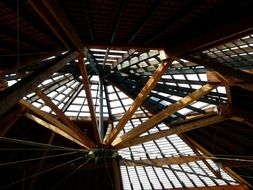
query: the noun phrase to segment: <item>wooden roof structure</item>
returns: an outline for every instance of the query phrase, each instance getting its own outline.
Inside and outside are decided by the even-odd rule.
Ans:
[[[236,1],[220,0],[143,0],[139,1],[127,0],[96,0],[92,1],[86,0],[1,0],[0,6],[0,189],[116,189],[234,189],[243,190],[252,188],[253,184],[253,122],[252,118],[253,80],[253,2],[249,0]]]

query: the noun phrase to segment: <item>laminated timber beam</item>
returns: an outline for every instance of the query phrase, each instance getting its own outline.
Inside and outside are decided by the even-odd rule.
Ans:
[[[246,185],[242,184],[238,184],[240,185],[225,185],[215,186],[199,187],[183,188],[172,188],[175,190],[249,190],[249,189]],[[168,189],[166,190],[170,190],[172,189]]]
[[[78,58],[80,73],[81,73],[84,90],[85,91],[88,104],[89,109],[92,122],[93,130],[94,135],[96,143],[99,145],[101,144],[100,136],[98,130],[98,125],[96,115],[94,108],[91,92],[89,84],[89,80],[88,75],[85,64],[84,65],[84,60],[82,55],[79,55]]]
[[[217,87],[217,84],[206,84],[192,93],[184,97],[176,103],[172,104],[146,121],[141,124],[140,125],[114,140],[112,144],[114,146],[119,146],[131,140],[145,132],[161,122],[172,114],[183,108],[207,94],[215,88]]]
[[[84,89],[85,91],[91,115],[93,127],[93,130],[95,138],[97,144],[100,145],[100,139],[98,131],[98,127],[94,108],[92,100],[92,98],[89,85],[88,76],[86,68],[84,64],[83,57],[84,57],[83,44],[80,37],[74,28],[70,21],[56,1],[53,1],[46,0],[42,1],[43,4],[47,9],[58,24],[60,25],[64,32],[74,45],[77,49],[79,52],[78,60],[79,62],[79,67],[83,80]],[[52,27],[51,28],[51,29],[56,30],[55,25],[51,26],[48,20],[44,16],[43,19],[46,23]],[[37,7],[37,12],[45,16],[49,12],[44,12]],[[30,3],[35,7],[34,3]]]
[[[135,112],[142,104],[151,91],[155,86],[165,72],[166,72],[173,61],[175,59],[171,58],[166,58],[168,59],[163,60],[159,66],[154,73],[152,77],[150,77],[150,78],[137,96],[132,104],[127,111],[123,116],[117,125],[111,132],[105,140],[105,144],[108,145],[110,145],[119,133],[124,127],[125,125],[131,118],[134,114]]]
[[[210,69],[212,69],[224,76],[227,77],[231,77],[234,79],[232,80],[237,80],[247,82],[252,82],[253,80],[253,74],[236,69],[234,69],[225,65],[220,63],[212,62],[212,60],[211,60],[196,58],[192,56],[183,56],[182,58],[191,62],[198,63],[196,64],[202,65]]]
[[[245,184],[249,187],[252,188],[252,185],[244,179],[230,168],[228,167],[223,167],[223,170],[228,173],[228,174],[239,182],[243,184]],[[210,152],[198,143],[192,139],[185,135],[185,138],[195,147],[205,155],[205,156],[214,157],[211,152]]]
[[[94,143],[84,134],[83,133],[79,128],[79,127],[75,125],[75,123],[66,116],[52,101],[52,100],[43,93],[40,89],[36,88],[35,92],[37,96],[41,98],[45,103],[48,106],[54,111],[61,120],[66,125],[70,127],[80,138],[87,142],[87,144],[93,144],[94,146]]]
[[[230,116],[228,115],[211,115],[213,116],[208,115],[204,115],[201,119],[194,120],[190,119],[190,121],[185,123],[174,126],[172,128],[164,130],[151,134],[134,138],[129,141],[126,142],[121,144],[122,145],[117,145],[113,148],[117,149],[121,149],[127,147],[145,143],[146,142],[159,139],[164,137],[171,136],[171,135],[185,133],[185,132],[204,127],[217,123],[224,121],[230,118]]]
[[[0,116],[8,110],[13,106],[22,98],[34,90],[39,84],[45,80],[50,76],[61,68],[67,63],[73,60],[77,56],[77,52],[75,51],[69,51],[69,52],[65,54],[60,56],[51,62],[48,63],[38,70],[35,71],[26,77],[25,77],[20,81],[8,88],[7,88],[3,91],[1,91],[0,96]]]
[[[72,134],[70,136],[70,132],[66,132],[66,128],[65,131],[63,128],[57,127],[43,120],[36,116],[29,113],[25,113],[25,116],[31,120],[48,129],[54,132],[55,133],[59,134],[59,135],[64,137],[77,144],[83,147],[87,148],[87,146],[78,139],[76,138],[78,137],[73,137]]]
[[[198,161],[202,159],[201,158],[200,156],[177,156],[173,157],[159,158],[154,159],[150,159],[136,160],[132,160],[124,159],[124,164],[128,166],[160,166],[176,164],[181,164]]]
[[[73,139],[77,139],[78,141],[82,142],[84,148],[94,148],[94,144],[89,140],[83,136],[84,137],[80,137],[71,127],[72,126],[67,126],[62,123],[47,113],[44,112],[34,106],[28,102],[24,100],[20,100],[20,102],[18,102],[29,110],[34,113],[40,117],[39,119],[38,119],[34,116],[28,117],[33,120],[35,120],[40,122],[40,120],[39,120],[41,118],[45,120],[45,122],[41,122],[41,126],[42,124],[44,126],[48,124],[43,124],[46,122],[50,124],[51,124],[61,131],[62,131],[73,138]],[[53,131],[57,133],[57,130]],[[52,128],[56,129],[53,127],[52,127]]]
[[[80,52],[81,53],[83,48],[83,44],[80,37],[74,28],[70,21],[61,8],[57,3],[57,1],[44,0],[43,3],[47,9],[55,19],[56,21],[61,27],[64,31],[75,46]],[[45,14],[47,14],[46,12]]]
[[[229,76],[224,76],[219,73],[215,71],[207,71],[207,78],[209,82],[220,82],[226,86],[237,86],[244,89],[251,91],[253,91],[253,81],[249,82],[249,81],[240,80],[237,78]],[[240,72],[244,72],[248,74],[247,70],[243,70]]]

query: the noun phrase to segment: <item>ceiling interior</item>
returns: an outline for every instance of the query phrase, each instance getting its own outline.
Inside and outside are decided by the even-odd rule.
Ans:
[[[1,170],[0,189],[92,189],[195,189],[199,188],[212,189],[250,189],[253,185],[253,151],[253,128],[252,112],[253,50],[252,1],[201,0],[144,0],[140,1],[126,0],[115,1],[87,0],[60,1],[38,0],[1,0],[0,5],[0,163]]]

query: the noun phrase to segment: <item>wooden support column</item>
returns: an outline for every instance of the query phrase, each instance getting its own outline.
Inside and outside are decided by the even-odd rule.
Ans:
[[[219,115],[209,116],[209,115],[206,117],[204,117],[200,119],[196,120],[181,124],[172,127],[172,128],[164,130],[151,134],[145,136],[137,137],[134,138],[129,141],[125,142],[126,143],[121,143],[121,145],[117,145],[113,148],[117,149],[121,149],[127,147],[145,143],[146,142],[153,140],[156,140],[160,138],[165,137],[176,134],[180,134],[185,132],[210,125],[221,122],[230,118],[230,116],[224,115]]]
[[[119,162],[115,159],[113,159],[112,162],[113,172],[114,178],[115,190],[122,190],[123,188],[121,173],[120,168]]]
[[[85,91],[87,100],[90,113],[93,127],[93,131],[96,142],[99,146],[101,143],[100,138],[98,130],[98,127],[96,115],[94,108],[91,92],[89,84],[88,74],[87,73],[86,66],[85,66],[83,57],[80,55],[79,57],[78,55],[79,67],[81,74],[83,83],[84,91]]]
[[[71,51],[67,53],[63,55],[62,55],[51,62],[50,62],[40,69],[35,71],[31,74],[26,77],[25,77],[20,81],[10,87],[6,89],[0,93],[0,116],[13,106],[22,98],[34,90],[39,84],[45,80],[50,76],[61,68],[67,63],[71,61],[76,58],[77,52],[75,51]]]
[[[157,68],[153,75],[148,81],[141,91],[135,99],[134,101],[127,111],[117,125],[111,132],[108,136],[105,142],[106,145],[110,145],[119,133],[124,127],[125,125],[133,115],[137,109],[141,106],[143,102],[160,79],[165,72],[166,72],[173,61],[175,59],[171,58],[169,58],[161,62],[160,66]]]
[[[172,104],[160,112],[141,124],[140,125],[121,136],[116,139],[115,140],[112,144],[114,146],[118,145],[119,146],[129,141],[150,129],[161,122],[172,114],[188,105],[197,100],[201,97],[207,94],[212,90],[217,87],[217,84],[206,84],[199,89],[186,96],[177,102],[173,104]]]
[[[36,91],[36,95],[42,99],[45,103],[48,106],[53,110],[62,121],[63,122],[70,128],[82,139],[85,144],[90,144],[94,146],[96,145],[81,131],[79,127],[75,125],[75,123],[70,120],[57,106],[53,103],[51,99],[44,94],[40,89],[36,88],[35,93]]]

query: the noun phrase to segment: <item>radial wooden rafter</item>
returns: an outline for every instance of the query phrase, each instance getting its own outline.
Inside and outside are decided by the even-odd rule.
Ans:
[[[48,106],[52,109],[62,121],[63,122],[73,130],[86,144],[92,145],[94,148],[95,144],[79,129],[79,127],[75,125],[75,123],[68,118],[52,101],[49,97],[48,97],[38,88],[36,88],[35,92],[37,96],[39,96],[45,103]]]
[[[121,136],[116,138],[111,145],[115,146],[119,146],[126,142],[130,141],[131,140],[150,129],[172,114],[188,105],[197,100],[201,97],[207,94],[212,90],[217,87],[217,84],[206,84],[192,93],[182,98],[182,99],[175,103],[169,106],[160,112],[141,124],[140,125]]]
[[[66,138],[83,147],[88,148],[80,139],[78,139],[76,135],[71,134],[71,132],[66,132],[66,128],[64,129],[61,128],[63,127],[58,127],[57,125],[57,127],[51,124],[50,123],[43,120],[36,116],[29,113],[25,113],[25,116],[31,120],[48,129],[56,133],[65,138]]]
[[[84,90],[85,91],[87,100],[90,113],[93,127],[93,131],[96,142],[99,145],[101,145],[100,136],[98,131],[98,127],[96,115],[94,108],[91,92],[89,82],[89,80],[85,64],[84,63],[84,58],[80,55],[78,58],[80,72],[81,72],[82,79]]]
[[[211,117],[208,113],[207,115],[203,115],[203,117],[199,119],[195,120],[191,120],[187,122],[187,121],[182,124],[177,125],[172,127],[172,128],[164,130],[151,134],[139,137],[138,136],[130,140],[125,142],[120,145],[117,145],[113,148],[117,149],[126,148],[124,147],[132,146],[145,143],[146,142],[159,139],[160,138],[165,137],[176,134],[179,134],[196,129],[224,121],[230,118],[230,116],[228,115],[211,115]]]
[[[62,131],[62,133],[58,133],[59,134],[66,137],[65,133],[66,135],[71,137],[70,138],[78,141],[82,143],[83,147],[88,148],[94,148],[94,144],[89,141],[87,141],[87,139],[83,137],[81,137],[70,127],[72,126],[67,126],[62,123],[47,113],[44,112],[34,106],[28,102],[24,100],[20,100],[20,104],[27,108],[27,109],[31,111],[40,117],[40,118],[37,119],[37,117],[30,114],[29,117],[30,119],[34,120],[38,123],[41,122],[39,123],[45,127],[48,126],[52,127],[50,129],[55,132],[60,131]],[[50,125],[46,124],[49,123]],[[41,118],[43,119],[40,119]]]
[[[129,166],[159,166],[168,165],[177,164],[181,164],[198,161],[201,160],[201,156],[174,156],[176,157],[171,157],[161,158],[151,159],[135,160],[131,160],[125,159],[123,160],[126,165]]]
[[[26,77],[25,77],[20,81],[10,87],[6,88],[5,90],[1,92],[0,99],[0,116],[13,106],[22,98],[34,90],[39,84],[45,80],[50,76],[61,68],[67,63],[71,61],[76,57],[77,53],[76,51],[69,51],[69,52],[59,57],[45,65],[41,68],[35,71]]]
[[[57,26],[58,23],[62,29],[67,36],[74,45],[75,47],[79,52],[78,60],[79,62],[79,66],[83,81],[84,89],[87,97],[88,105],[90,112],[92,120],[93,128],[93,132],[95,136],[96,144],[101,145],[98,129],[97,121],[92,100],[92,97],[89,85],[88,77],[86,67],[84,63],[84,58],[83,45],[82,41],[80,37],[74,28],[70,21],[56,1],[52,2],[47,0],[41,2],[44,5],[40,8],[35,2],[37,1],[30,0],[29,2],[34,9],[41,17],[44,21],[50,28],[60,39],[64,39],[63,35],[56,26]],[[54,19],[52,20],[47,19],[47,17],[48,11]],[[68,46],[72,46],[72,44],[68,44]],[[66,43],[66,39],[64,42]]]
[[[111,132],[105,140],[105,144],[108,145],[110,145],[114,140],[119,133],[124,127],[125,125],[133,115],[137,109],[141,106],[143,102],[155,86],[162,76],[167,70],[173,61],[175,59],[171,58],[166,58],[168,59],[163,60],[159,66],[156,70],[153,75],[147,82],[138,95],[135,99],[134,101],[127,111],[123,116],[117,125]]]

